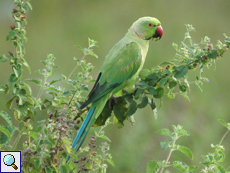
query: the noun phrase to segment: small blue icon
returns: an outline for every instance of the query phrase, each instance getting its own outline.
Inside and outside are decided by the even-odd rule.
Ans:
[[[21,151],[0,151],[0,173],[21,173]]]
[[[12,166],[16,171],[18,168],[14,163],[15,163],[15,159],[13,155],[9,154],[8,154],[4,156],[3,160],[4,164],[8,166]]]

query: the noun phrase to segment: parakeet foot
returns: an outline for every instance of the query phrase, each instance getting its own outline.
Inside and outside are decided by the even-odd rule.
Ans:
[[[113,107],[116,103],[117,105],[117,100],[116,99],[117,97],[112,96],[109,101],[109,109],[112,110],[113,110]]]

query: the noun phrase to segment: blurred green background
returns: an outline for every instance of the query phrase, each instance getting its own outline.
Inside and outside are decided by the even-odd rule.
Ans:
[[[196,32],[191,35],[194,42],[199,42],[202,36],[209,36],[214,45],[218,39],[224,41],[223,32],[230,36],[230,0],[186,0],[169,1],[143,0],[136,1],[130,0],[103,1],[95,0],[88,1],[60,0],[51,1],[43,0],[38,1],[31,1],[34,10],[29,11],[27,19],[28,25],[26,26],[28,42],[25,44],[26,48],[26,58],[31,68],[32,74],[30,74],[26,68],[24,71],[24,78],[35,78],[40,76],[34,72],[43,67],[40,61],[45,59],[48,53],[53,53],[57,59],[55,64],[62,67],[56,71],[56,78],[63,74],[68,75],[75,66],[73,59],[74,56],[80,58],[83,54],[73,45],[80,45],[86,48],[88,37],[99,42],[99,47],[95,49],[95,53],[99,55],[99,59],[92,57],[87,57],[87,60],[93,63],[95,67],[92,73],[93,77],[96,78],[105,56],[115,43],[121,39],[134,21],[143,16],[150,16],[158,18],[161,22],[164,29],[164,34],[162,39],[158,42],[150,42],[149,50],[144,68],[151,68],[164,61],[172,59],[175,53],[172,43],[180,44],[184,36],[185,30],[185,24],[191,24],[196,28]],[[180,124],[190,133],[190,137],[184,137],[178,140],[179,143],[190,148],[194,154],[194,160],[192,161],[182,154],[178,152],[172,155],[171,160],[179,160],[184,161],[188,164],[194,164],[198,166],[202,160],[201,156],[213,151],[211,150],[210,143],[217,144],[226,130],[218,121],[218,119],[223,119],[230,122],[230,91],[229,93],[230,80],[228,80],[230,59],[230,52],[227,52],[224,57],[217,61],[217,67],[215,71],[213,66],[209,69],[205,69],[204,76],[208,77],[210,82],[204,84],[202,93],[197,86],[192,85],[189,95],[191,102],[180,96],[172,100],[164,97],[163,102],[163,106],[158,112],[159,117],[156,121],[151,110],[149,107],[142,110],[138,110],[134,117],[136,121],[135,126],[131,127],[130,123],[126,123],[124,128],[118,130],[117,125],[109,125],[106,129],[107,136],[112,140],[111,147],[111,152],[115,163],[115,167],[109,166],[108,172],[115,173],[119,172],[130,173],[140,173],[145,172],[147,162],[151,160],[165,160],[168,154],[168,149],[165,151],[161,151],[159,143],[162,140],[168,141],[168,138],[155,133],[158,130],[162,128],[170,128],[174,124]],[[15,5],[9,0],[0,0],[0,54],[6,54],[10,51],[13,51],[10,42],[6,42],[6,35],[14,23],[11,12]],[[10,73],[10,66],[6,63],[0,63],[0,84],[5,84]],[[223,166],[228,167],[230,162],[230,136],[228,135],[222,144],[226,147],[226,158]],[[4,103],[11,97],[3,94],[0,94],[0,109],[7,111]],[[31,84],[33,88],[33,95],[37,94],[38,89],[35,85]],[[44,114],[36,117],[36,121],[48,116]],[[22,144],[19,144],[18,149],[22,149]],[[174,172],[178,172],[176,169],[170,169]],[[8,113],[13,117],[13,112]]]

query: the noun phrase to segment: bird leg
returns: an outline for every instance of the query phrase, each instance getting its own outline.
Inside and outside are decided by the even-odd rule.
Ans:
[[[112,96],[109,100],[109,109],[112,110],[113,110],[113,106],[118,103],[117,102],[117,101],[115,96]]]

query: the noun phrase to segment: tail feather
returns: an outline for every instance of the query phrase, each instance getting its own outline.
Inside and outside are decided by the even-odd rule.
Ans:
[[[72,146],[72,148],[74,148],[76,147],[75,152],[77,152],[81,146],[85,139],[90,128],[94,123],[99,115],[100,115],[107,101],[110,96],[111,95],[108,95],[93,103],[87,115],[78,132],[77,135],[74,140]],[[70,157],[69,155],[66,160],[66,164],[69,161]],[[77,145],[77,147],[75,146]]]
[[[79,140],[83,134],[86,128],[86,127],[90,120],[92,116],[95,109],[95,107],[93,108],[91,108],[88,113],[85,119],[78,132],[77,135],[74,140],[72,146],[72,148],[75,148],[76,145]]]
[[[90,121],[94,112],[95,108],[96,107],[94,107],[90,109],[85,119],[78,132],[77,135],[74,140],[72,146],[72,148],[75,148],[76,144],[78,143],[77,147],[76,147],[75,152],[77,152],[81,146],[91,126],[92,125],[89,125],[93,123],[90,123]],[[66,164],[69,161],[70,157],[69,155],[66,160]]]

